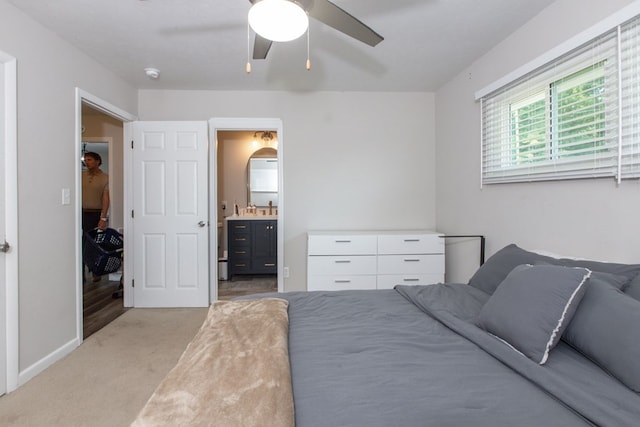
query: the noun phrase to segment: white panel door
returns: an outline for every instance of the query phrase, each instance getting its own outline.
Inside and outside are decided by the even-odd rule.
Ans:
[[[5,223],[5,215],[6,207],[5,188],[7,168],[5,162],[5,127],[7,126],[6,113],[5,79],[4,64],[0,61],[0,167],[0,245],[4,244],[6,240]],[[6,374],[7,361],[6,358],[6,334],[7,328],[5,311],[6,307],[6,258],[3,247],[0,251],[0,395],[4,394],[7,390],[6,385],[7,381]]]
[[[133,126],[133,253],[134,307],[207,307],[209,300],[208,267],[208,221],[207,122],[136,122]]]
[[[18,339],[19,323],[18,300],[18,222],[17,163],[17,72],[16,59],[0,51],[0,243],[4,244],[6,239],[11,246],[5,246],[0,254],[0,369],[0,394],[15,390],[18,385]]]

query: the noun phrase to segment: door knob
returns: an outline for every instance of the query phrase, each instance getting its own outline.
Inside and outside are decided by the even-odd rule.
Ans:
[[[202,221],[199,221],[198,224],[199,228],[200,226],[201,228],[206,226],[207,225],[206,222]]]
[[[0,244],[0,252],[4,252],[5,253],[9,252],[9,251],[11,247],[5,240],[4,243]]]

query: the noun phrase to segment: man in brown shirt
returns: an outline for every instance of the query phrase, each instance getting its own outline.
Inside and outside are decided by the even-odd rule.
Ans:
[[[109,204],[110,204],[109,191],[108,175],[99,168],[102,163],[101,157],[98,153],[92,152],[86,152],[84,155],[84,162],[87,169],[82,174],[82,226],[83,232],[87,232],[96,228],[104,229],[107,227]],[[100,280],[100,276],[94,276],[92,281],[96,282]]]

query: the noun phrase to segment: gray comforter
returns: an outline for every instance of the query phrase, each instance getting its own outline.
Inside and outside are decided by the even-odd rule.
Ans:
[[[630,426],[640,425],[640,397],[563,343],[554,349],[547,364],[540,366],[511,350],[504,344],[476,327],[472,322],[489,295],[467,285],[448,284],[420,287],[399,287],[395,290],[326,292],[294,292],[277,296],[289,300],[289,350],[297,426],[527,426]]]

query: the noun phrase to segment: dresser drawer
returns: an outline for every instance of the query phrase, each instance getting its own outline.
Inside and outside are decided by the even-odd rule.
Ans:
[[[444,254],[444,239],[440,238],[438,234],[407,234],[405,235],[397,234],[391,235],[378,235],[378,254]]]
[[[232,274],[238,274],[247,273],[251,272],[251,259],[239,259],[230,262],[229,268]]]
[[[357,275],[366,274],[375,275],[377,267],[377,256],[344,256],[312,256],[308,257],[308,275]]]
[[[237,233],[249,233],[251,225],[249,221],[244,221],[237,220],[233,221],[228,221],[228,226],[229,232],[230,234]]]
[[[250,244],[250,236],[248,233],[244,234],[238,234],[236,233],[229,238],[229,244],[231,245],[242,246],[246,246]]]
[[[411,275],[407,274],[405,275],[379,275],[377,279],[377,289],[392,289],[397,285],[429,285],[444,282],[444,275],[438,274],[429,274]]]
[[[378,256],[378,274],[422,274],[427,273],[444,274],[444,255],[427,255],[407,254],[405,255],[382,255]]]
[[[229,250],[229,254],[235,259],[250,259],[251,257],[251,253],[250,248],[247,244],[243,246],[234,246]]]
[[[309,235],[308,240],[308,255],[375,255],[377,252],[377,237],[374,235]]]
[[[251,235],[249,230],[245,231],[244,230],[240,231],[234,230],[229,235],[229,241],[228,243],[230,248],[243,247],[241,248],[249,247],[251,242]]]
[[[346,275],[342,276],[309,276],[307,287],[308,291],[316,291],[320,290],[333,291],[342,290],[365,289],[376,289],[377,279],[375,275],[365,275],[353,276]]]
[[[251,263],[253,274],[277,274],[277,257],[257,257],[253,259],[252,258]]]
[[[369,230],[366,231],[312,231],[308,232],[307,251],[307,290],[381,289],[390,289],[397,285],[425,285],[443,282],[444,278],[445,261],[444,239],[440,238],[442,234],[426,230],[377,231]]]

